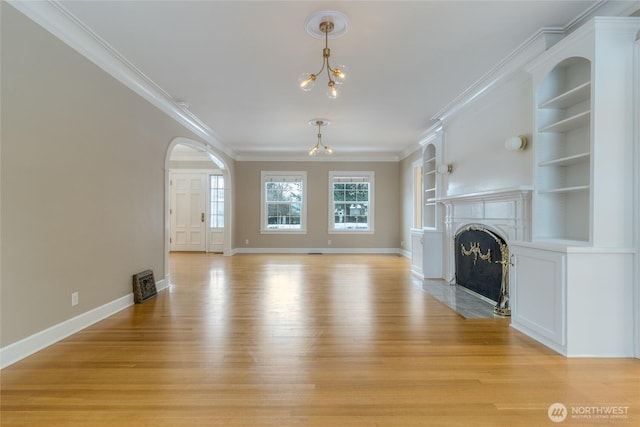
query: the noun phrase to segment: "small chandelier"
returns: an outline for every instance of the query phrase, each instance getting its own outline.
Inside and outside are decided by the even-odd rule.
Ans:
[[[305,26],[309,34],[317,38],[324,36],[325,42],[325,47],[323,50],[323,60],[321,69],[315,73],[304,73],[298,78],[300,88],[306,92],[312,90],[318,76],[326,69],[328,78],[327,91],[327,96],[331,99],[337,98],[338,94],[338,90],[337,86],[345,82],[348,68],[344,65],[337,65],[332,68],[329,61],[330,55],[330,50],[328,47],[328,42],[329,34],[333,32],[332,39],[345,33],[348,26],[348,21],[347,16],[339,12],[329,11],[322,11],[312,15],[307,20]]]
[[[330,124],[330,121],[325,119],[314,119],[309,121],[309,125],[316,126],[318,127],[317,141],[315,145],[314,145],[309,152],[309,156],[315,156],[318,152],[322,150],[325,154],[330,155],[334,151],[329,147],[323,144],[322,139],[321,131],[320,130],[321,126],[326,126]]]

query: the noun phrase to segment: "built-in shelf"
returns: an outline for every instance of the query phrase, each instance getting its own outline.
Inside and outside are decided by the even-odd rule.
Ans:
[[[436,170],[436,150],[434,144],[429,144],[425,147],[425,151],[423,154],[423,194],[422,196],[424,201],[423,212],[423,228],[435,228],[437,224],[437,205],[425,201],[436,196],[437,179]]]
[[[629,156],[634,152],[633,120],[629,120],[630,97],[637,96],[636,74],[630,72],[636,56],[640,18],[595,17],[568,35],[526,66],[532,75],[535,122],[533,127],[534,187],[531,215],[532,237],[530,242],[508,242],[514,265],[509,271],[512,309],[511,326],[563,354],[572,357],[628,357],[633,353],[634,335],[627,327],[634,313],[630,302],[629,279],[637,269],[628,260],[626,251],[635,253],[630,232],[638,213],[630,192],[634,166]],[[616,316],[600,316],[594,321],[594,308],[602,305],[603,298],[616,309]],[[607,289],[601,292],[603,282]]]
[[[587,153],[582,153],[570,156],[559,158],[538,163],[538,167],[555,167],[566,166],[581,163],[588,161],[590,157],[590,153],[586,152]]]
[[[536,167],[533,220],[533,240],[542,239],[551,236],[560,240],[590,239],[590,187],[592,179],[591,160],[591,121],[596,119],[591,115],[591,98],[594,85],[591,74],[591,62],[588,58],[572,56],[564,59],[551,68],[541,73],[542,78],[536,88],[536,99],[541,100],[536,107],[535,163]]]
[[[538,190],[539,195],[540,194],[564,193],[568,193],[575,192],[589,190],[590,186],[588,185],[583,185],[581,186],[574,186],[568,187],[556,188],[545,190]]]
[[[550,109],[554,108],[563,109],[577,104],[590,99],[591,89],[591,82],[589,81],[540,104],[537,108],[546,109]]]
[[[588,110],[583,112],[576,114],[559,121],[543,127],[539,129],[539,132],[565,132],[576,129],[589,124],[590,118],[590,110]]]

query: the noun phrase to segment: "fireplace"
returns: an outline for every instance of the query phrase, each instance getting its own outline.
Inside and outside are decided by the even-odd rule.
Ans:
[[[461,247],[455,243],[455,237],[467,227],[472,226],[483,228],[501,238],[502,247],[498,244],[500,249],[492,252],[492,263],[502,266],[501,292],[496,303],[495,312],[502,315],[510,315],[508,270],[509,253],[499,255],[502,248],[508,253],[508,246],[503,242],[531,242],[531,188],[523,186],[439,197],[434,199],[435,202],[442,203],[445,209],[442,228],[438,227],[433,231],[425,231],[425,239],[429,236],[430,246],[426,240],[423,248],[424,254],[435,254],[442,253],[442,259],[433,256],[425,257],[425,269],[435,269],[429,262],[437,263],[442,269],[442,279],[454,284],[456,283],[455,260],[461,256]],[[472,249],[469,241],[465,246],[465,252],[472,252],[466,257],[474,257],[473,253],[477,253],[476,266],[480,262],[487,262],[480,258],[480,254],[486,255],[486,249],[482,246]]]
[[[454,238],[455,278],[455,283],[468,289],[495,303],[494,313],[505,316],[510,315],[508,270],[509,262],[509,251],[505,239],[498,234],[482,224],[469,224],[459,229]]]

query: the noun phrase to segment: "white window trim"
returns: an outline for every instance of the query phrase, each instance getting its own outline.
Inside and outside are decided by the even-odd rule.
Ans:
[[[374,181],[375,175],[374,171],[329,171],[328,188],[328,234],[375,234],[375,223],[374,218],[375,204],[374,200],[375,188],[375,183]],[[335,177],[351,177],[367,177],[370,184],[368,218],[369,228],[365,230],[359,229],[334,229],[334,212],[333,189],[333,181]]]
[[[307,171],[261,171],[261,184],[260,217],[260,234],[307,234],[307,195],[308,191],[307,182]],[[301,212],[300,219],[300,229],[268,229],[266,210],[265,184],[268,179],[279,177],[302,177],[303,188]]]
[[[207,229],[217,231],[224,230],[224,224],[226,223],[227,219],[224,214],[224,206],[226,202],[226,198],[222,201],[223,209],[223,216],[222,214],[223,222],[223,227],[216,227],[210,226],[211,219],[212,213],[211,207],[212,203],[211,194],[211,176],[218,176],[222,177],[223,185],[222,189],[225,193],[224,196],[226,196],[226,181],[221,171],[218,173],[212,173],[208,174],[208,191],[209,193],[207,199],[209,213],[208,211],[208,219]]]

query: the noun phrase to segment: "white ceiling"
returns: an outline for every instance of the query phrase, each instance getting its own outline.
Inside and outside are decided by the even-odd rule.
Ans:
[[[433,122],[433,116],[543,27],[564,27],[599,1],[189,1],[61,1],[62,5],[176,101],[188,101],[190,111],[214,131],[220,142],[238,157],[247,159],[290,155],[303,156],[315,142],[317,129],[308,125],[308,120],[319,117],[331,120],[331,125],[322,129],[323,141],[334,149],[334,158],[399,157],[409,148],[416,145]],[[315,72],[321,67],[323,42],[306,34],[304,24],[310,14],[320,10],[337,10],[348,15],[351,24],[346,34],[329,42],[332,64],[347,64],[350,72],[339,99],[329,100],[325,94],[326,77],[320,78],[313,92],[301,92],[297,86],[297,77],[304,72]]]

